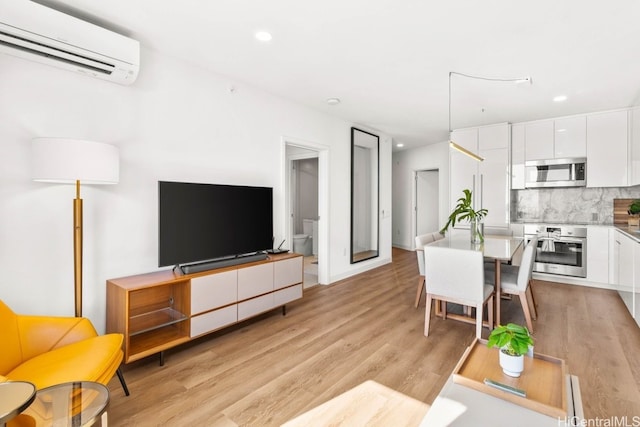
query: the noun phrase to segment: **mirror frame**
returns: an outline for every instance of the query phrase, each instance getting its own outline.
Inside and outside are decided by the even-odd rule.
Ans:
[[[379,214],[378,216],[380,202],[379,197],[380,192],[379,177],[380,161],[379,136],[351,126],[351,222],[350,245],[350,263],[352,264],[378,257],[380,252],[379,247],[380,243]],[[359,134],[370,140],[369,144],[371,149],[375,149],[375,160],[372,159],[371,177],[372,181],[368,187],[371,191],[370,195],[371,199],[370,211],[371,217],[371,230],[375,230],[375,247],[361,253],[361,255],[354,253],[354,241],[356,236],[355,217],[356,209],[355,202],[356,184],[355,180],[357,163],[355,151],[357,147],[364,147],[358,139]],[[371,239],[373,247],[373,235]]]

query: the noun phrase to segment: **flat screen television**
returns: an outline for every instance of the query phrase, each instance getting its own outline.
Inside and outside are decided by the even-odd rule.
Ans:
[[[269,187],[258,187],[159,181],[159,267],[166,266],[197,263],[220,259],[231,258],[267,250],[273,248],[273,189]]]

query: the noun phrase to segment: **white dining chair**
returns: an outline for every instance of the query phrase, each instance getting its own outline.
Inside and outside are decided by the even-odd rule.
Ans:
[[[429,335],[432,301],[437,300],[459,304],[476,308],[476,337],[481,338],[483,322],[483,306],[487,304],[489,330],[493,328],[493,304],[494,286],[485,284],[483,262],[483,255],[481,251],[455,249],[426,245],[424,249],[426,279],[425,284],[427,298],[425,316],[425,336]]]
[[[424,264],[424,259],[423,248],[425,245],[434,241],[434,233],[424,233],[426,234],[419,235],[415,237],[415,242],[416,252],[418,263],[419,273],[419,277],[416,294],[415,303],[415,307],[417,308],[421,297],[424,286],[425,281]]]
[[[530,286],[537,245],[537,239],[532,239],[526,246],[523,253],[521,265],[519,267],[515,266],[504,266],[501,270],[501,292],[505,294],[517,295],[520,301],[527,326],[530,332],[533,332],[533,320],[537,319],[537,311],[532,291]],[[495,283],[495,272],[490,270],[485,272],[485,281],[492,284]]]

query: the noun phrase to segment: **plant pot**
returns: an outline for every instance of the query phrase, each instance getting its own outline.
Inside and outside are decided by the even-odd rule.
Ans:
[[[516,356],[512,356],[503,352],[501,349],[499,352],[499,362],[505,374],[512,377],[519,377],[524,369],[524,355]]]
[[[640,217],[629,217],[628,220],[628,225],[631,226],[640,226]]]
[[[470,221],[470,233],[471,243],[475,244],[479,244],[484,242],[484,224],[479,219],[475,219]]]

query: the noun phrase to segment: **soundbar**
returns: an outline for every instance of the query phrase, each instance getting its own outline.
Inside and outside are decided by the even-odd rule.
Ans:
[[[209,261],[201,263],[189,264],[177,266],[183,274],[190,274],[214,269],[229,266],[264,260],[268,257],[266,253],[257,253],[255,254],[246,255],[235,257]]]

